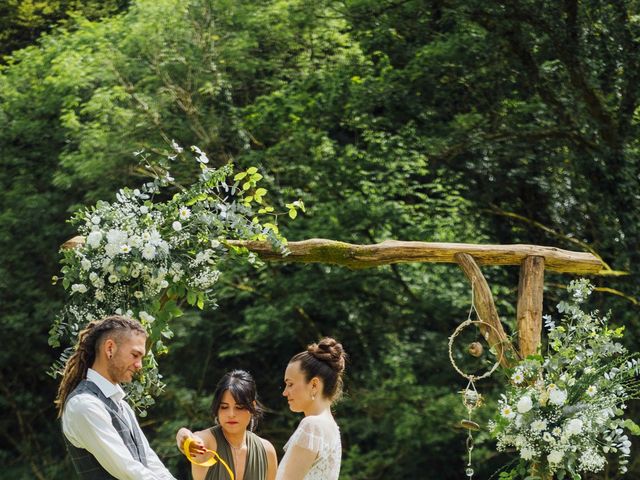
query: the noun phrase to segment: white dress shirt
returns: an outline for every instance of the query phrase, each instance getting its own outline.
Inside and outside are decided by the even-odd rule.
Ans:
[[[125,393],[119,385],[112,383],[93,369],[88,369],[87,380],[95,383],[105,396],[121,406],[127,412],[124,416],[135,423],[132,428],[138,429],[142,440],[148,466],[146,467],[132,456],[119,434],[112,424],[110,415],[102,401],[93,395],[86,393],[76,395],[67,401],[62,416],[62,427],[64,435],[76,447],[85,449],[93,455],[105,470],[118,479],[123,480],[176,480],[162,463],[150,446],[144,434],[140,428],[131,407],[123,400]]]

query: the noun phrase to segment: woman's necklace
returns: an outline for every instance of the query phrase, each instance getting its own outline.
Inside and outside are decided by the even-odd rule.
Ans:
[[[231,442],[223,431],[223,434],[232,451],[232,455],[236,471],[242,465],[244,465],[240,461],[242,455],[242,451],[246,446],[246,434],[243,438],[238,446],[236,446]]]

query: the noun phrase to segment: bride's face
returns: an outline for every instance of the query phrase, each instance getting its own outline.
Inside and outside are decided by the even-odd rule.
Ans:
[[[285,387],[282,394],[286,397],[291,411],[296,412],[304,412],[312,402],[312,395],[316,394],[317,386],[313,384],[314,380],[307,382],[304,373],[300,368],[300,362],[293,362],[288,365],[285,371],[284,379]]]

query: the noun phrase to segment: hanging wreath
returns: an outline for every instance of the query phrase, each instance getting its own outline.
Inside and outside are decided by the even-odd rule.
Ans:
[[[181,315],[183,303],[202,309],[215,305],[213,289],[220,276],[219,263],[232,254],[254,263],[257,257],[245,249],[228,245],[227,240],[268,240],[276,250],[286,255],[286,240],[280,235],[277,225],[278,214],[265,201],[266,189],[259,186],[262,176],[254,166],[234,175],[231,165],[218,169],[209,168],[207,155],[194,145],[188,153],[172,141],[173,152],[166,159],[152,164],[146,154],[138,152],[142,166],[152,178],[138,189],[121,188],[113,203],[101,201],[76,213],[70,221],[85,239],[75,248],[63,249],[61,276],[54,278],[54,283],[60,281],[69,295],[50,332],[50,346],[74,345],[78,333],[89,321],[116,313],[138,318],[148,331],[150,343],[141,374],[129,387],[128,400],[144,414],[145,408],[154,403],[153,399],[164,387],[157,369],[156,356],[167,352],[165,341],[173,336],[170,321]],[[197,181],[188,187],[178,187],[171,176],[169,167],[177,155],[198,163],[200,171]],[[60,374],[73,348],[69,346],[50,370],[53,376]],[[303,202],[297,201],[287,205],[289,216],[293,218],[298,209],[304,211]],[[178,192],[168,197],[169,188]]]

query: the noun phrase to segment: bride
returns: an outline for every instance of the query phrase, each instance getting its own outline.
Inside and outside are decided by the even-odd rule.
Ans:
[[[341,447],[340,432],[331,412],[331,405],[341,396],[346,355],[341,344],[332,338],[324,338],[317,344],[309,344],[306,351],[299,353],[292,357],[285,371],[283,396],[287,398],[290,410],[294,412],[302,412],[305,416],[285,446],[285,454],[277,471],[276,480],[338,480],[341,461]]]

